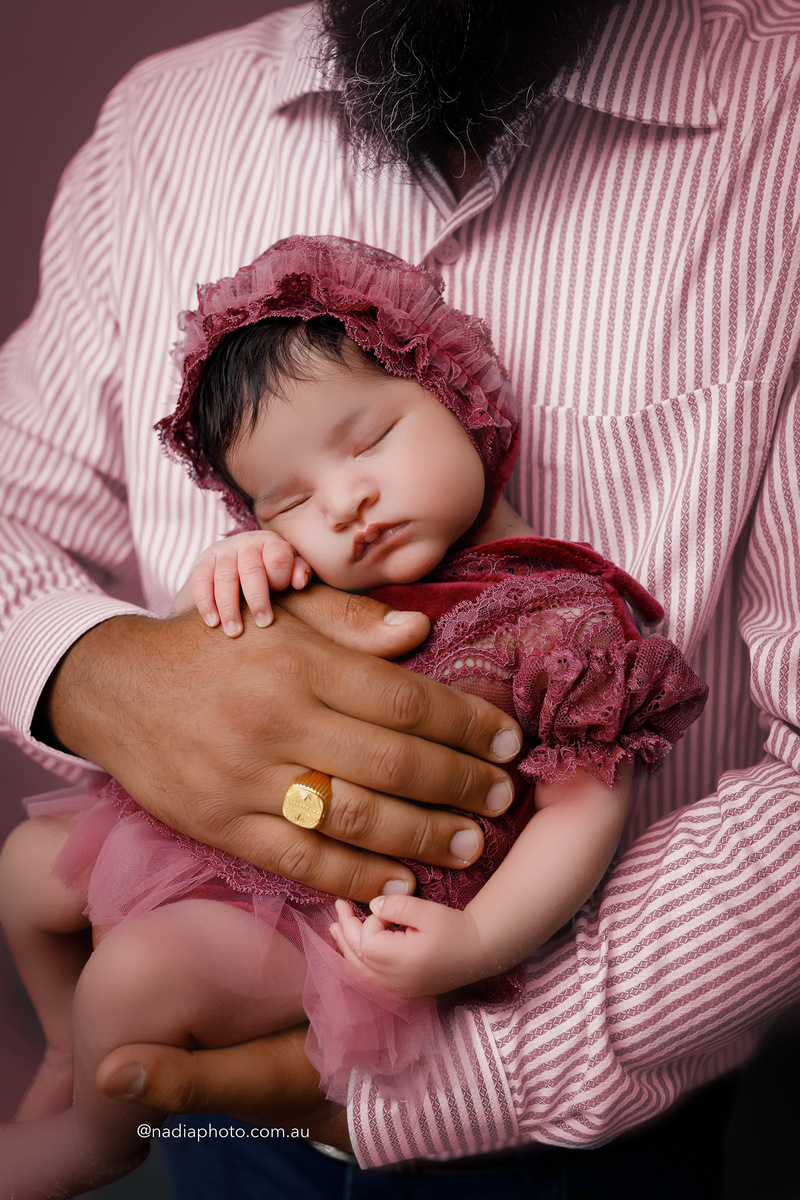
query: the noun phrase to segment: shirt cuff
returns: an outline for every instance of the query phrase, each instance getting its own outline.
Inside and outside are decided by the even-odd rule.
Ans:
[[[385,1097],[367,1073],[353,1071],[348,1102],[348,1119],[352,1146],[360,1165],[365,1168],[384,1167],[402,1160],[441,1160],[478,1154],[518,1144],[522,1139],[511,1092],[488,1014],[478,1008],[457,1007],[448,1015],[441,1014],[447,1037],[440,1062],[433,1066],[423,1095]]]
[[[25,607],[7,627],[3,640],[3,653],[0,662],[0,709],[19,737],[22,748],[35,751],[35,758],[56,770],[65,765],[96,768],[93,764],[38,741],[31,735],[31,726],[40,697],[52,673],[67,651],[84,634],[97,625],[113,617],[125,615],[154,615],[141,607],[103,595],[82,591],[50,594]]]

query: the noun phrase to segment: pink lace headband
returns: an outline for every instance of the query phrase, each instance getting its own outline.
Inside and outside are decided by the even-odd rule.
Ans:
[[[271,316],[310,318],[326,314],[341,320],[348,336],[365,351],[370,352],[394,375],[413,378],[440,400],[460,421],[481,457],[488,485],[481,520],[489,514],[507,481],[517,455],[519,434],[515,400],[510,382],[493,349],[487,329],[480,320],[448,307],[442,299],[443,282],[433,273],[377,249],[342,238],[297,235],[276,243],[251,265],[241,268],[234,276],[198,288],[198,309],[180,314],[183,335],[174,352],[183,378],[176,410],[155,427],[167,452],[186,465],[193,480],[201,487],[221,491],[230,511],[241,524],[249,518],[242,503],[215,475],[196,443],[194,419],[197,387],[209,355],[231,331]]]

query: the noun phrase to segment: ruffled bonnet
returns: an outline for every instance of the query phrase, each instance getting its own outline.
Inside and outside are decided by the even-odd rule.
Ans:
[[[219,490],[239,525],[252,525],[252,516],[238,497],[215,474],[196,442],[195,417],[197,389],[208,357],[231,331],[271,316],[311,318],[327,314],[341,321],[348,336],[362,349],[374,355],[390,374],[414,379],[442,402],[460,421],[481,458],[488,484],[479,523],[488,516],[508,479],[518,451],[519,433],[514,394],[482,321],[449,307],[442,298],[443,284],[436,274],[377,249],[344,238],[297,235],[281,240],[231,277],[198,288],[198,307],[179,316],[182,337],[174,352],[183,379],[176,410],[155,427],[168,454],[186,465],[193,480],[202,488]]]

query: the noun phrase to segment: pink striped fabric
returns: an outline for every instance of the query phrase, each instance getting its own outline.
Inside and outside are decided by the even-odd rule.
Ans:
[[[775,0],[636,2],[618,5],[585,65],[557,80],[545,122],[511,167],[491,166],[459,205],[433,169],[406,183],[399,171],[364,177],[350,168],[329,119],[323,84],[306,58],[311,10],[295,9],[156,58],[135,69],[109,97],[93,138],[68,169],[49,225],[39,303],[2,354],[4,433],[0,709],[13,736],[67,772],[73,763],[31,742],[30,722],[41,687],[65,649],[92,624],[130,609],[101,591],[135,554],[151,611],[163,615],[200,550],[227,527],[221,505],[163,457],[150,427],[173,406],[177,381],[168,359],[179,309],[193,306],[194,284],[231,273],[278,238],[298,231],[347,235],[438,266],[452,304],[485,317],[523,403],[523,450],[511,498],[542,535],[590,542],[642,582],[667,608],[665,628],[712,687],[708,709],[657,780],[640,785],[622,852],[601,890],[566,934],[532,960],[526,1002],[513,1010],[460,1007],[452,1014],[448,1077],[434,1081],[422,1112],[378,1096],[369,1078],[352,1081],[352,1134],[363,1164],[457,1154],[529,1139],[581,1145],[607,1138],[653,1115],[684,1091],[742,1060],[760,1023],[797,994],[800,903],[799,538],[800,421],[794,364],[800,339],[800,53],[800,6]]]

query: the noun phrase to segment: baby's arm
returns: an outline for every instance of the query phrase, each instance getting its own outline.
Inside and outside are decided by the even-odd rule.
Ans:
[[[312,572],[307,562],[297,554],[289,543],[273,532],[260,530],[243,533],[224,539],[205,550],[199,559],[188,582],[180,591],[173,607],[173,612],[185,611],[195,604],[207,625],[213,627],[220,624],[227,636],[236,637],[243,631],[240,608],[240,590],[258,626],[265,627],[272,623],[273,617],[269,591],[281,591],[291,586],[300,590],[309,582]]]
[[[632,765],[621,764],[613,790],[579,769],[568,784],[538,784],[536,795],[537,811],[517,840],[505,860],[463,912],[412,896],[384,896],[371,901],[372,915],[362,924],[343,900],[336,903],[340,922],[331,930],[343,955],[387,988],[408,995],[439,994],[501,972],[524,960],[559,930],[578,910],[598,885],[613,856],[623,828],[630,793]],[[391,925],[405,926],[393,931]]]

